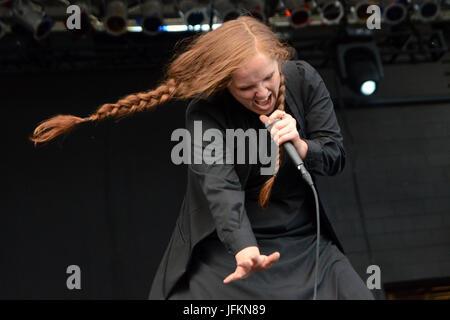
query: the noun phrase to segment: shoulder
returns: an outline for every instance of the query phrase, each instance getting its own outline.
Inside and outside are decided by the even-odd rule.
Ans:
[[[282,64],[282,71],[284,75],[285,75],[287,79],[286,83],[294,81],[296,82],[300,82],[304,84],[316,83],[322,81],[320,76],[316,69],[307,62],[303,60],[290,60],[292,61],[287,61]]]
[[[208,123],[214,127],[225,127],[226,121],[226,105],[223,104],[221,98],[222,95],[219,93],[214,96],[207,98],[200,98],[196,97],[190,100],[187,107],[185,117],[186,122],[190,123],[194,121],[202,121]]]

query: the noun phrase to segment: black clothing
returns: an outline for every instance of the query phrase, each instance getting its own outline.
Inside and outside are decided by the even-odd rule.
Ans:
[[[257,205],[258,193],[263,183],[271,176],[260,174],[261,164],[189,164],[187,192],[176,227],[155,278],[149,299],[311,299],[313,291],[316,235],[315,230],[315,207],[313,194],[284,152],[267,209],[262,209]],[[304,162],[310,174],[333,175],[344,169],[345,155],[342,139],[329,94],[318,73],[304,61],[291,61],[283,64],[282,69],[287,89],[285,103],[287,112],[296,118],[298,132],[309,148]],[[374,298],[349,263],[325,213],[323,204],[320,200],[321,235],[318,292],[318,299],[336,299],[340,298],[369,299]],[[226,129],[265,129],[257,115],[240,104],[225,90],[207,100],[194,100],[189,104],[186,114],[186,124],[190,134],[195,135],[194,121],[201,120],[203,133],[209,129],[219,130],[226,138]],[[267,270],[253,274],[249,278],[226,284],[222,283],[223,279],[235,270],[236,266],[234,255],[247,246],[258,246],[263,254],[280,251],[280,259]],[[203,141],[201,147],[192,140],[192,149],[195,153],[203,150],[211,142]]]

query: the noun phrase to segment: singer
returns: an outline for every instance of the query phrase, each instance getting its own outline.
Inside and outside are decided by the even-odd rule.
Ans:
[[[69,115],[58,115],[41,123],[30,138],[35,144],[48,141],[86,121],[99,121],[108,117],[122,117],[135,112],[149,110],[172,99],[190,100],[186,112],[186,127],[193,136],[194,121],[202,121],[202,131],[212,128],[222,131],[224,138],[226,129],[264,129],[266,124],[278,120],[267,134],[278,144],[277,159],[273,175],[260,175],[261,163],[253,164],[196,164],[192,161],[187,165],[188,176],[187,189],[175,227],[152,284],[148,299],[313,299],[316,262],[318,263],[317,299],[374,299],[372,294],[350,264],[327,216],[318,190],[319,198],[321,235],[316,234],[316,212],[313,194],[294,164],[282,149],[283,143],[290,142],[294,146],[311,175],[335,175],[343,170],[345,163],[343,140],[328,91],[316,70],[305,61],[291,61],[290,48],[279,40],[268,26],[251,17],[243,16],[227,22],[215,30],[195,38],[185,51],[174,57],[167,69],[166,79],[155,89],[126,96],[115,103],[103,105],[86,119]],[[315,260],[315,246],[320,236],[320,260]],[[192,149],[205,148],[209,142],[198,145],[193,140]]]

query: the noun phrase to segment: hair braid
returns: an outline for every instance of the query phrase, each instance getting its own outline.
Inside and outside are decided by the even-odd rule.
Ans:
[[[262,208],[266,208],[268,204],[272,189],[278,171],[281,164],[282,148],[280,144],[278,147],[278,151],[276,165],[275,173],[266,181],[260,191],[259,196],[258,203]],[[284,102],[285,104],[285,79],[284,75],[280,72],[280,84],[278,98],[276,102],[278,106],[277,109],[284,111],[285,107]]]
[[[109,117],[120,118],[130,115],[136,112],[148,110],[175,98],[182,100],[194,97],[207,98],[226,88],[231,81],[232,73],[246,64],[249,58],[261,51],[268,57],[278,62],[290,60],[291,54],[289,45],[279,40],[270,27],[251,17],[242,16],[236,19],[225,22],[218,28],[197,37],[193,37],[185,50],[179,54],[174,55],[170,62],[165,68],[165,81],[153,90],[131,94],[124,97],[115,103],[102,104],[94,113],[84,118],[71,115],[57,115],[38,124],[33,133],[29,138],[35,145],[49,141],[60,135],[70,131],[81,123],[91,121],[99,121]],[[284,108],[284,88],[280,88],[280,92],[277,104],[279,109]]]
[[[163,104],[169,100],[177,97],[180,90],[174,79],[170,79],[156,88],[157,89],[127,95],[113,104],[109,103],[101,105],[94,113],[87,117],[83,118],[70,115],[58,115],[42,122],[36,127],[30,139],[36,145],[51,140],[60,135],[73,129],[79,124],[83,122],[94,121],[101,121],[108,117],[123,118],[131,115],[136,112],[148,110],[153,108],[160,104]]]

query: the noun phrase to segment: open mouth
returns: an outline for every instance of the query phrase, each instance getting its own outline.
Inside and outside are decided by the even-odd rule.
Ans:
[[[271,92],[268,97],[264,100],[254,100],[253,103],[256,107],[262,110],[267,110],[272,107],[273,101],[273,96]]]

